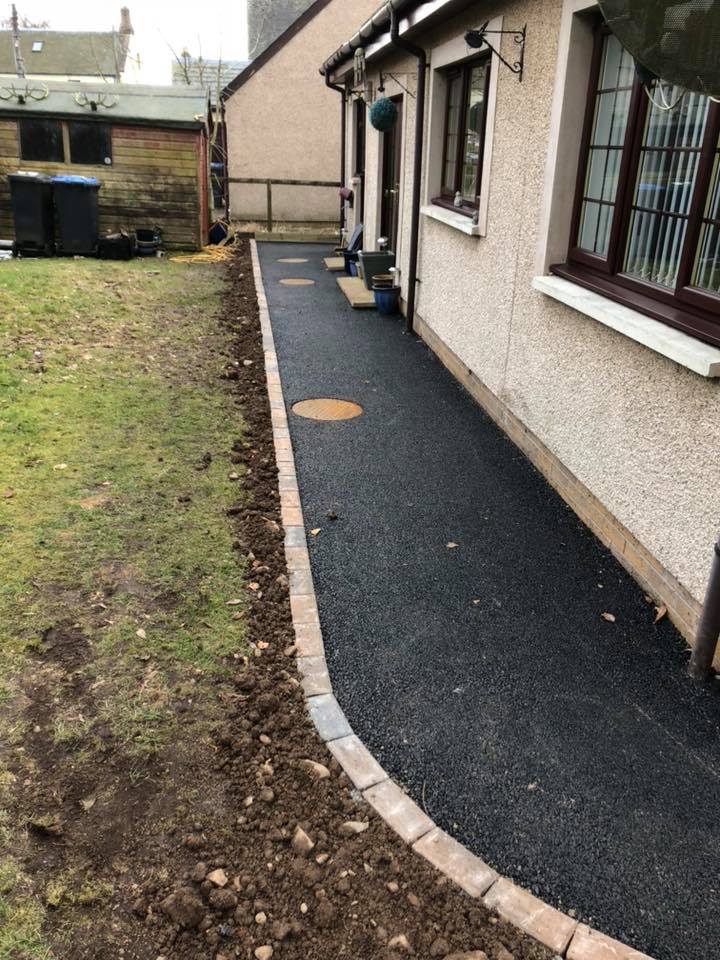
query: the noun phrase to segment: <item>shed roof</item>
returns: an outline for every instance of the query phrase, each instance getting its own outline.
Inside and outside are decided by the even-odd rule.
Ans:
[[[126,46],[116,32],[88,32],[84,31],[68,32],[38,29],[20,30],[20,48],[28,75],[102,76],[115,77],[124,70],[126,57]],[[15,63],[11,30],[0,30],[0,74],[15,74]],[[33,45],[43,44],[40,49],[33,51]]]
[[[129,84],[48,81],[12,79],[0,79],[0,115],[82,118],[113,123],[137,123],[160,126],[202,127],[206,123],[208,114],[208,93],[200,88],[184,86],[153,86]],[[92,110],[92,101],[98,105],[96,110]],[[19,103],[18,94],[25,102]],[[33,94],[42,97],[34,100]],[[5,99],[9,92],[12,99]]]

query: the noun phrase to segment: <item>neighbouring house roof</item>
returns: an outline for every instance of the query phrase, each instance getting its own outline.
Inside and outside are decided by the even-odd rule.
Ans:
[[[127,40],[123,41],[120,34],[112,32],[66,32],[50,30],[29,29],[20,31],[20,47],[27,75],[94,76],[116,77],[124,71],[127,54]],[[11,30],[0,30],[0,74],[15,74],[16,71]],[[33,46],[41,45],[41,49],[33,51]]]
[[[250,79],[290,41],[332,1],[330,0],[315,0],[304,12],[237,76],[227,84],[223,92],[223,97],[227,99],[230,96]]]
[[[249,60],[226,60],[190,58],[187,63],[180,64],[175,59],[172,66],[172,85],[186,85],[208,89],[212,97],[218,86],[218,72],[219,74],[219,86],[221,90],[234,80],[249,64]]]
[[[400,22],[399,27],[401,35],[412,34],[414,30],[427,27],[471,5],[471,0],[386,0],[367,21],[324,62],[320,73],[330,75],[339,68],[352,61],[356,50],[362,48],[377,53],[390,46],[389,40],[391,19],[390,7],[394,8]]]
[[[58,117],[76,119],[80,118],[109,123],[138,123],[147,125],[200,128],[206,124],[208,116],[208,93],[201,88],[123,84],[47,81],[0,78],[0,117],[9,116]],[[13,93],[13,88],[25,102],[21,104]],[[33,99],[33,95],[41,95],[43,99]],[[93,101],[98,105],[95,111],[91,105]]]

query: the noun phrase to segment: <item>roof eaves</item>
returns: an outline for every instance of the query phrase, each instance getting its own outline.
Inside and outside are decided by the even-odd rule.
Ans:
[[[227,99],[250,79],[333,0],[316,0],[303,13],[258,56],[226,86],[222,92],[222,99]]]
[[[358,31],[337,49],[320,67],[320,74],[330,77],[342,66],[347,65],[353,58],[357,49],[371,49],[374,54],[388,46],[391,21],[390,8],[392,7],[401,19],[399,25],[400,34],[403,35],[435,20],[447,10],[453,11],[470,5],[471,0],[385,0],[382,6],[360,27]]]

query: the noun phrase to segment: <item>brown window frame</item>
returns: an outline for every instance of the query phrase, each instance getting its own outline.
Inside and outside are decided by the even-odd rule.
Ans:
[[[691,286],[692,274],[703,224],[720,132],[720,104],[710,101],[687,220],[687,226],[680,254],[677,281],[673,290],[621,273],[632,217],[632,210],[650,102],[636,74],[632,84],[627,124],[619,168],[617,189],[606,256],[581,249],[578,244],[584,194],[590,154],[596,95],[598,91],[604,39],[610,32],[603,23],[596,28],[572,217],[567,263],[550,266],[551,272],[670,325],[706,342],[720,346],[720,296]]]
[[[470,217],[474,216],[479,207],[479,196],[481,187],[486,136],[488,98],[492,65],[490,54],[485,54],[459,64],[455,64],[444,71],[447,89],[445,94],[441,186],[440,194],[432,199],[433,204],[447,208]],[[462,184],[463,153],[468,132],[467,119],[467,111],[471,76],[474,69],[481,65],[485,65],[485,85],[482,116],[478,131],[479,139],[478,159],[475,168],[475,201],[468,201],[464,197],[462,207],[456,207],[454,203],[455,196]],[[462,97],[460,105],[460,126],[458,131],[455,164],[455,180],[453,190],[448,189],[444,182],[447,161],[448,131],[450,116],[451,81],[462,77]]]

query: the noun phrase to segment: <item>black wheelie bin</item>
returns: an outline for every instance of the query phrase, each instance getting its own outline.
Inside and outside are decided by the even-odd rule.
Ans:
[[[28,256],[53,256],[55,249],[54,232],[53,185],[50,176],[19,171],[8,175],[15,228],[14,255],[20,254]]]
[[[59,175],[52,178],[58,231],[58,253],[65,255],[80,255],[91,256],[96,254],[98,245],[98,192],[101,185],[96,178],[73,175]]]

